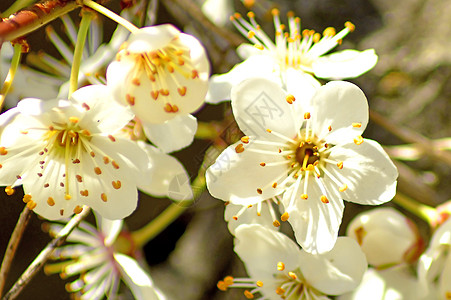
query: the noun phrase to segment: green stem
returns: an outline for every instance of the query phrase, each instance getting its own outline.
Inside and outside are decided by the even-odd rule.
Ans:
[[[88,10],[82,9],[81,14],[82,16],[80,26],[77,37],[71,70],[70,79],[70,84],[68,98],[72,95],[72,93],[76,91],[78,87],[78,79],[81,62],[86,39],[90,24],[94,16],[94,14]]]
[[[0,91],[0,111],[3,106],[6,96],[9,91],[14,79],[17,70],[20,62],[21,54],[22,47],[20,43],[18,43],[14,45],[14,53],[12,59],[10,68],[4,83],[1,90]]]
[[[218,128],[211,123],[203,122],[199,121],[198,124],[197,130],[195,134],[195,138],[201,139],[214,140],[219,137],[219,133]]]
[[[139,28],[127,20],[118,15],[105,7],[91,0],[82,0],[83,4],[102,14],[116,22],[121,25],[127,29],[132,33],[138,30]]]
[[[35,2],[34,0],[17,0],[6,10],[1,14],[2,19],[3,18],[7,18],[8,17],[12,14]]]
[[[437,213],[436,209],[426,205],[422,204],[403,194],[398,191],[393,200],[395,203],[409,211],[429,223],[429,225],[434,226],[433,224],[435,224],[437,219]]]
[[[193,194],[193,199],[181,201],[182,202],[173,203],[167,208],[157,217],[149,223],[140,229],[131,233],[132,239],[136,247],[139,248],[143,247],[147,242],[151,240],[166,228],[182,214],[202,193],[206,189],[205,176],[198,176],[192,183]]]

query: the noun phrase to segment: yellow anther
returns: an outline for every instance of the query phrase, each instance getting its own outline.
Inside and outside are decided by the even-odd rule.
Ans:
[[[228,285],[232,285],[234,282],[234,278],[231,276],[227,276],[224,278],[224,282]]]
[[[233,17],[237,19],[241,18],[241,14],[237,13],[234,13]]]
[[[262,287],[263,286],[263,282],[261,281],[257,281],[256,284],[258,287]]]
[[[305,28],[302,32],[302,34],[305,38],[306,37],[310,35],[310,30],[306,29]]]
[[[53,198],[52,197],[48,197],[47,202],[48,205],[50,206],[54,206],[55,204],[55,202]]]
[[[31,200],[25,205],[29,208],[27,209],[33,210],[37,205],[37,203],[32,200]]]
[[[249,143],[249,137],[248,136],[244,136],[240,139],[241,141],[242,142],[246,144]]]
[[[273,132],[271,131],[273,130],[267,129],[265,130],[269,133]]]
[[[23,198],[23,202],[26,203],[28,203],[30,200],[31,202],[32,196],[29,194],[25,194]]]
[[[283,288],[279,287],[277,287],[276,290],[276,294],[281,296],[285,294],[285,290]]]
[[[292,95],[287,95],[286,97],[286,101],[290,104],[291,104],[295,101],[295,97]]]
[[[115,181],[112,181],[112,185],[114,189],[120,189],[121,187],[121,181],[119,180]]]
[[[339,190],[340,192],[344,192],[348,187],[346,184],[342,184],[344,185],[340,187]]]
[[[72,117],[69,118],[69,122],[73,123],[74,124],[78,123],[79,122],[79,118],[77,117],[72,116]]]
[[[255,0],[244,0],[243,3],[245,7],[249,9],[254,6],[255,2]]]
[[[271,14],[274,16],[278,16],[280,13],[279,9],[275,8],[274,7],[271,11]]]
[[[321,202],[326,203],[326,204],[330,202],[329,201],[328,198],[324,195],[323,194],[320,198]]]
[[[246,290],[245,289],[244,294],[247,299],[254,299],[254,296],[250,291]]]
[[[7,186],[6,188],[5,186],[5,191],[7,195],[13,195],[15,191],[11,186]]]
[[[294,280],[298,279],[297,278],[297,275],[293,272],[288,272],[288,276],[292,278]]]
[[[273,226],[275,227],[279,227],[280,226],[280,222],[278,220],[274,220],[273,222]]]
[[[307,200],[308,199],[308,195],[306,194],[302,194],[301,197],[302,199]]]
[[[256,190],[258,194],[262,194],[263,193],[262,189],[258,188],[256,189],[258,190]]]
[[[314,34],[312,39],[314,43],[316,43],[321,39],[321,35],[320,33],[316,33]]]
[[[8,154],[8,152],[5,147],[0,147],[0,155],[3,155],[1,156]]]
[[[361,145],[364,141],[364,140],[362,136],[356,136],[358,137],[354,138],[354,143],[357,145]]]
[[[67,194],[64,196],[65,200],[70,200],[72,198],[71,195]]]
[[[346,22],[345,23],[345,27],[349,29],[350,32],[353,32],[355,29],[355,25],[352,23],[348,21]]]
[[[255,32],[253,31],[249,31],[247,36],[250,40],[251,39],[255,36]]]
[[[236,153],[241,153],[245,150],[243,144],[238,144],[235,148]]]
[[[260,50],[264,50],[264,46],[260,44],[255,44],[254,47]]]
[[[325,29],[323,33],[324,36],[333,36],[337,33],[336,32],[335,28],[331,27],[329,27]]]
[[[266,163],[262,162],[261,164],[260,162],[260,166],[264,167],[265,165],[266,167]]]
[[[83,208],[78,205],[74,208],[73,212],[76,214],[80,214],[83,210]]]
[[[361,226],[357,228],[354,230],[355,236],[356,234],[357,241],[359,245],[362,245],[364,236],[366,235],[366,233],[365,229]]]
[[[360,123],[359,123],[355,122],[357,123],[352,123],[352,127],[357,128],[361,128],[362,124]]]
[[[311,115],[309,112],[305,112],[307,113],[304,113],[304,119],[310,119]]]
[[[331,126],[328,126],[328,130],[329,132],[333,129],[332,128]]]
[[[226,282],[222,281],[218,281],[217,286],[217,288],[221,290],[222,291],[227,291],[228,285],[224,283]]]
[[[255,13],[251,11],[250,10],[247,14],[248,18],[255,18]]]
[[[277,182],[274,182],[272,185],[273,188],[277,188]]]
[[[279,271],[283,271],[285,268],[285,266],[283,262],[278,262],[277,265],[277,270]]]
[[[289,219],[289,214],[286,212],[282,214],[281,219],[284,223],[285,222]]]
[[[337,162],[337,166],[339,169],[343,169],[343,162],[339,162],[338,164]]]

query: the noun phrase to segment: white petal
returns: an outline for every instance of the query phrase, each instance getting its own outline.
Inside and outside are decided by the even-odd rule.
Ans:
[[[104,241],[105,245],[109,246],[113,244],[117,237],[120,233],[122,229],[123,224],[123,220],[111,220],[101,217],[98,213],[94,212],[95,217],[99,227],[104,236]]]
[[[451,292],[451,256],[448,252],[448,255],[445,262],[443,266],[443,270],[439,280],[439,292],[442,299],[448,299]]]
[[[339,227],[342,220],[344,205],[342,199],[334,199],[329,197],[329,203],[323,203],[320,199],[322,193],[316,184],[310,182],[307,190],[308,199],[305,200],[300,197],[303,192],[302,185],[298,190],[294,205],[289,206],[294,188],[292,186],[288,191],[284,193],[282,201],[290,217],[288,220],[292,226],[295,234],[296,240],[302,247],[307,252],[315,254],[320,253],[324,253],[331,250],[335,244],[338,234]],[[309,178],[311,182],[315,179]]]
[[[264,49],[264,50],[259,49],[254,46],[253,44],[252,44],[245,43],[241,44],[237,47],[236,52],[241,59],[246,60],[253,56],[260,55],[266,55],[268,56],[267,60],[270,57],[271,53]]]
[[[219,26],[224,26],[228,23],[230,15],[234,14],[233,13],[233,5],[231,1],[227,0],[206,0],[202,6],[201,9],[205,16],[207,16],[211,21]]]
[[[295,111],[292,105],[288,104],[286,100],[286,92],[280,88],[278,84],[263,78],[251,78],[232,88],[232,108],[234,116],[241,130],[248,136],[254,136],[262,138],[268,136],[267,129],[272,130],[284,135],[289,138],[294,138],[299,128],[299,118],[295,115]]]
[[[228,228],[232,235],[234,235],[236,228],[242,224],[258,224],[270,229],[276,230],[273,224],[273,220],[268,209],[268,205],[265,201],[262,205],[262,209],[260,215],[258,215],[257,205],[254,205],[250,208],[245,206],[239,205],[235,205],[230,203],[225,207],[224,218],[228,223]],[[234,219],[237,215],[242,209],[246,209],[235,219]]]
[[[140,142],[139,144],[141,148],[145,150],[150,159],[151,168],[150,166],[151,175],[147,177],[145,182],[138,186],[140,190],[153,196],[162,197],[168,197],[174,200],[178,200],[179,201],[193,199],[193,192],[190,183],[190,179],[183,165],[175,158],[148,144]]]
[[[206,103],[216,104],[231,99],[231,89],[246,79],[259,77],[260,78],[266,78],[281,85],[282,84],[279,76],[277,63],[268,55],[256,55],[250,57],[243,62],[236,65],[227,73],[220,75],[213,75],[210,79],[208,92],[206,96]]]
[[[374,67],[377,62],[378,58],[373,48],[361,52],[356,50],[345,50],[328,55],[319,57],[318,59],[313,62],[312,69],[316,77],[330,79],[341,79],[358,77]]]
[[[144,27],[138,30],[133,32],[130,36],[127,42],[127,50],[133,53],[137,53],[148,52],[160,49],[166,46],[175,38],[180,35],[180,31],[171,24],[163,24],[163,25]]]
[[[172,119],[160,124],[147,123],[143,122],[142,124],[146,137],[155,145],[164,152],[168,153],[182,149],[190,145],[193,141],[197,128],[197,119],[188,113],[187,115],[179,115],[173,119]]]
[[[139,265],[135,260],[125,255],[117,253],[114,253],[114,258],[117,262],[123,279],[134,295],[135,299],[142,300],[162,300],[166,298],[160,293],[162,292],[157,292],[153,283],[150,277]]]
[[[367,264],[365,256],[356,241],[347,237],[340,237],[331,251],[322,255],[314,255],[310,254],[308,258],[305,259],[300,267],[301,271],[310,285],[327,295],[339,295],[353,290],[358,286],[367,268]]]
[[[118,104],[114,101],[112,101],[113,97],[111,93],[111,89],[109,86],[101,85],[90,85],[79,89],[73,93],[71,99],[82,105],[84,102],[89,108],[86,113],[86,118],[80,121],[80,126],[83,128],[92,128],[92,124],[93,122],[100,132],[105,132],[112,133],[123,128],[134,116],[132,112],[127,108]]]
[[[365,129],[368,122],[369,114],[367,99],[361,89],[352,83],[341,81],[330,82],[318,89],[312,100],[312,112],[311,112],[314,132],[320,139],[324,139],[329,143],[336,144],[350,142],[356,137],[362,134]],[[360,127],[353,126],[353,123],[360,123]],[[329,126],[333,129],[329,133]]]
[[[376,142],[365,138],[363,143],[359,145],[352,143],[334,147],[329,157],[330,159],[344,162],[342,170],[333,165],[327,167],[335,177],[340,179],[348,186],[347,190],[341,193],[343,199],[349,201],[361,204],[372,205],[376,205],[384,203],[391,200],[395,196],[398,173],[396,168],[380,145]]]
[[[303,116],[304,112],[308,111],[311,100],[314,95],[316,91],[321,85],[314,77],[309,74],[293,68],[288,68],[284,73],[286,85],[286,89],[288,93],[293,95],[296,99],[293,105],[295,108],[298,115]]]
[[[280,271],[277,270],[277,264],[281,261],[285,266],[285,270],[293,271],[300,267],[301,261],[304,255],[296,244],[289,238],[285,235],[276,231],[257,224],[251,225],[242,225],[237,228],[235,234],[236,237],[234,250],[239,256],[244,263],[247,271],[250,276],[256,279],[263,278],[271,278]]]
[[[263,167],[259,164],[265,162],[266,164],[274,162],[282,162],[286,159],[279,155],[272,155],[253,152],[253,150],[258,150],[271,151],[276,154],[279,152],[277,146],[268,146],[258,145],[251,140],[248,144],[244,144],[244,151],[240,153],[236,153],[236,147],[242,143],[238,142],[230,146],[221,153],[214,164],[208,168],[206,174],[207,188],[213,197],[239,205],[250,205],[270,198],[283,192],[279,187],[273,189],[272,185],[277,179],[280,176],[286,175],[288,165],[269,166]],[[261,189],[261,194],[256,190]]]

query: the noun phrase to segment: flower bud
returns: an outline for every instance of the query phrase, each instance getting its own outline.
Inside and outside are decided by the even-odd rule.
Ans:
[[[385,268],[404,263],[411,263],[416,261],[424,248],[424,242],[418,232],[418,229],[412,221],[401,214],[397,210],[387,207],[372,210],[358,215],[349,225],[347,231],[347,235],[355,239],[360,245],[367,258],[369,264],[377,268]]]

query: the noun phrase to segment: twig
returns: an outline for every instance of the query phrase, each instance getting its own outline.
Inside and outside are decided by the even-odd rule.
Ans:
[[[55,249],[57,247],[63,244],[68,236],[72,231],[90,212],[90,208],[86,206],[83,206],[83,211],[79,214],[73,217],[56,236],[41,252],[24,272],[9,291],[2,299],[3,300],[15,299],[28,282],[32,279],[43,266],[50,256]]]
[[[48,1],[41,2],[19,11],[8,18],[0,22],[0,45],[4,42],[14,40],[27,34],[41,27],[51,21],[81,6],[77,0],[46,0]]]
[[[13,259],[16,251],[17,247],[21,240],[21,238],[30,218],[30,209],[26,206],[25,206],[19,218],[11,236],[1,265],[0,272],[0,295],[2,295],[5,282],[8,273]]]
[[[420,134],[401,126],[394,124],[380,114],[374,111],[370,110],[370,119],[388,131],[402,140],[407,143],[413,143],[417,144],[424,154],[436,160],[437,161],[444,162],[450,166],[451,166],[451,152],[443,151],[434,146],[433,142],[429,139],[425,137]]]
[[[203,13],[199,6],[191,0],[170,0],[161,2],[166,6],[170,5],[170,3],[175,4],[190,15],[193,19],[200,23],[204,28],[216,34],[225,40],[231,45],[235,48],[247,41],[239,35],[224,28],[220,27],[216,25],[207,18]]]

